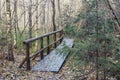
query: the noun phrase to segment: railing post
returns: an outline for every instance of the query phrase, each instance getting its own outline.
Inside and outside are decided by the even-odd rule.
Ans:
[[[47,49],[47,53],[48,55],[50,51],[49,42],[50,44],[49,40],[50,42],[49,38],[49,34],[47,37],[47,47],[48,45]]]
[[[43,49],[43,37],[42,36],[40,43],[41,41],[41,49]],[[42,60],[43,58],[43,50],[41,52],[40,58],[41,57]]]
[[[38,57],[36,56],[40,54],[40,58],[43,59],[44,55],[43,54],[45,49],[47,48],[47,55],[50,51],[50,45],[54,45],[54,47],[56,47],[58,42],[59,42],[57,39],[57,33],[61,35],[58,36],[61,38],[60,43],[62,41],[63,35],[63,30],[57,30],[59,31],[50,32],[52,33],[45,34],[36,38],[32,38],[24,41],[23,43],[25,44],[26,48],[26,57],[25,58],[19,66],[21,68],[26,61],[26,66],[27,70],[30,70],[31,69],[31,65],[30,58],[36,59],[34,58]],[[37,40],[40,40],[40,44],[41,42],[40,47],[40,51],[39,51],[34,55],[30,56],[30,47],[31,45],[30,44],[35,41]],[[47,47],[44,48],[44,44],[43,43],[44,37],[47,37]],[[50,36],[52,36],[54,41],[53,43],[55,44],[50,44]]]
[[[59,33],[59,38],[63,37],[62,36],[62,29]],[[60,38],[60,44],[62,40]]]
[[[54,43],[56,40],[56,33],[54,33]],[[55,49],[57,45],[56,46],[56,42],[54,45]]]
[[[61,31],[59,33],[59,38],[61,38]],[[59,45],[61,43],[61,39],[59,41]]]
[[[26,64],[27,70],[30,70],[31,69],[30,64],[30,53],[29,48],[30,50],[30,44],[28,42],[26,45],[26,59],[27,63]]]

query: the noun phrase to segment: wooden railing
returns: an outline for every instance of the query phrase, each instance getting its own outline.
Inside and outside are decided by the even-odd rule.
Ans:
[[[58,41],[60,44],[63,38],[63,30],[62,29],[57,31],[56,31],[46,34],[39,36],[40,37],[33,38],[26,40],[23,42],[26,47],[26,57],[25,58],[19,66],[20,69],[26,61],[26,66],[27,70],[30,70],[31,68],[31,60],[29,59],[34,59],[40,54],[42,60],[44,56],[43,55],[44,51],[47,50],[47,54],[49,54],[50,50],[50,48],[53,44],[55,49],[56,48]],[[32,55],[30,55],[30,49],[31,43],[35,42],[35,41],[39,40],[40,40],[40,44],[41,42],[40,46],[40,50]],[[53,36],[53,40],[54,40],[51,44],[50,41],[50,36]],[[47,45],[45,48],[43,43],[45,42],[44,41],[46,41]],[[43,38],[45,38],[46,36],[46,40],[43,40]]]

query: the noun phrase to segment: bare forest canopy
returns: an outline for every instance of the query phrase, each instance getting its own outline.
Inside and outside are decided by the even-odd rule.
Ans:
[[[33,31],[37,31],[35,30],[35,26],[38,26],[39,30],[40,30],[44,33],[48,32],[52,30],[53,30],[52,17],[53,11],[52,4],[52,0],[11,0],[10,4],[11,8],[12,27],[13,26],[17,26],[17,30],[21,32],[24,32],[26,29],[27,31],[30,25],[32,29],[33,27]],[[65,15],[68,16],[69,16],[71,12],[72,15],[70,16],[75,16],[76,13],[80,10],[81,2],[82,1],[77,0],[73,2],[72,0],[55,0],[55,20],[56,26],[59,26],[63,24],[60,24],[60,21],[63,21]],[[2,21],[2,25],[1,28],[3,25],[5,29],[6,15],[6,5],[5,0],[1,0],[1,6],[0,10],[1,14],[1,18],[3,22]],[[62,23],[64,24],[64,22],[61,22]],[[28,15],[32,14],[31,15],[31,16]]]
[[[96,58],[96,56],[97,56],[96,63],[100,56],[95,54],[100,51],[94,50],[97,48],[93,48],[94,47],[98,46],[97,50],[100,44],[101,45],[102,46],[101,51],[103,50],[104,51],[100,53],[106,53],[104,52],[106,45],[110,52],[105,52],[110,54],[104,57],[111,56],[113,52],[115,54],[114,50],[115,51],[120,51],[119,47],[120,48],[118,43],[120,43],[119,39],[120,35],[120,0],[0,0],[0,64],[3,63],[1,60],[2,59],[10,61],[15,61],[19,56],[20,60],[19,58],[19,65],[21,60],[21,63],[24,55],[24,58],[27,52],[27,50],[25,53],[25,47],[27,46],[26,50],[27,49],[30,48],[30,53],[32,53],[40,49],[42,42],[42,46],[50,44],[49,41],[56,40],[58,39],[54,36],[61,37],[57,35],[56,34],[49,37],[48,35],[43,39],[43,36],[40,42],[40,40],[32,43],[30,43],[30,45],[24,45],[23,42],[24,41],[31,38],[36,40],[35,36],[36,37],[46,34],[50,34],[48,33],[59,30],[64,31],[59,34],[65,33],[64,37],[70,37],[75,38],[75,48],[79,49],[78,52],[80,52],[79,50],[83,51],[84,56],[80,59],[86,60],[86,54],[87,56]],[[96,69],[96,75],[98,70],[99,73],[98,66],[98,64],[95,69]],[[114,42],[111,49],[110,50],[111,46],[108,45]],[[30,57],[26,57],[23,61],[24,62]],[[64,39],[62,35],[60,40]],[[105,33],[107,35],[101,34],[105,32]],[[0,66],[0,73],[1,71],[1,64]],[[84,49],[80,49],[82,46]],[[115,60],[119,62],[115,57]],[[1,78],[1,72],[0,74],[0,80]],[[93,52],[91,48],[91,47],[92,45]],[[90,47],[89,49],[86,49],[86,48]],[[18,67],[18,63],[16,62],[16,63]],[[108,40],[108,43],[105,41]],[[99,44],[95,44],[95,42]],[[81,53],[80,56],[82,56]],[[46,48],[45,49],[47,52]],[[88,50],[90,49],[91,51]],[[118,67],[119,69],[119,64]]]
[[[17,32],[22,35],[23,35],[24,31],[25,33],[29,33],[25,30],[29,30],[30,25],[33,32],[33,33],[38,31],[39,29],[40,31],[41,32],[46,33],[52,31],[53,29],[53,21],[52,17],[53,13],[53,9],[52,0],[10,0],[11,14],[11,21],[13,28],[12,26],[13,30],[15,25],[16,26]],[[55,0],[55,23],[58,29],[64,26],[66,22],[70,22],[70,20],[74,19],[81,11],[85,11],[86,10],[88,5],[87,6],[84,0]],[[110,3],[110,7],[109,5],[107,1],[106,0],[106,6],[114,13],[111,13],[113,17],[117,20],[118,24],[119,25],[120,25],[120,21],[116,19],[119,19],[120,19],[119,16],[120,11],[119,4],[119,0],[116,1],[112,0],[108,0]],[[6,31],[3,29],[6,28],[6,2],[5,0],[1,0],[0,4],[0,8],[1,24],[2,31]],[[105,3],[105,1],[100,1],[104,3]],[[35,28],[38,27],[38,29]],[[117,18],[116,17],[117,15]]]
[[[6,43],[5,40],[7,41],[7,38],[6,40],[9,31],[11,31],[9,35],[11,35],[11,40],[15,47],[16,45],[21,46],[23,41],[27,39],[32,37],[36,37],[42,34],[50,32],[54,30],[58,30],[64,27],[69,22],[73,21],[75,17],[79,14],[80,11],[82,11],[83,1],[81,0],[74,0],[76,1],[70,0],[8,0],[8,2],[5,0],[1,0],[0,3],[0,36],[1,40],[2,40]],[[3,42],[1,41],[1,42],[2,44]]]

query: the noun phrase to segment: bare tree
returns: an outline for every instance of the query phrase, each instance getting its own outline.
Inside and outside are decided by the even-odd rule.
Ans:
[[[119,26],[119,27],[116,28],[120,31],[120,27],[119,29],[120,25],[120,21],[117,15],[116,14],[115,10],[113,9],[111,5],[109,0],[105,0],[105,2],[108,7],[111,11],[112,15],[114,16],[114,18]]]
[[[28,9],[29,21],[29,38],[32,38],[32,0],[29,0],[29,5]]]
[[[39,4],[38,6],[38,0],[36,0],[36,5],[37,3],[36,10],[36,24],[35,29],[36,33],[35,31],[36,35],[35,35],[37,38],[38,34],[38,16],[39,18],[38,12],[38,8]],[[39,49],[38,48],[38,42],[36,42],[35,45],[35,50]]]
[[[59,19],[58,24],[59,28],[61,28],[60,24],[61,26],[61,11],[60,0],[58,0],[58,7]]]
[[[2,23],[1,18],[1,1],[0,4],[0,27],[1,25],[1,21]]]
[[[10,61],[14,61],[13,49],[12,38],[12,34],[11,36],[12,32],[11,19],[11,13],[10,6],[11,8],[10,4],[10,0],[6,0],[6,9],[7,23],[7,43],[8,49],[6,59]]]
[[[14,28],[14,46],[13,44],[14,48],[17,48],[17,24],[18,26],[17,22],[18,24],[17,19],[17,0],[14,0],[14,11],[13,15],[15,16],[13,16],[14,20],[14,24],[13,22],[14,26],[13,24]]]
[[[24,27],[25,29],[26,17],[26,13],[25,8],[26,10],[25,4],[25,0],[23,0],[23,8],[25,13],[24,14]]]
[[[44,4],[43,3],[42,8],[43,10],[41,23],[42,25],[42,29],[43,33],[47,32],[45,30],[45,14],[46,16],[45,12],[45,8],[46,8]]]
[[[0,21],[1,19],[1,0],[0,2]]]
[[[96,52],[96,64],[95,62],[96,66],[96,80],[99,80],[99,49],[97,47]],[[98,16],[99,10],[98,12],[99,7],[98,4],[99,6],[98,0],[95,1],[96,6],[95,4],[96,14],[96,25],[95,26],[96,34],[99,35],[98,31],[98,27],[99,23],[98,25],[99,21],[98,23],[99,14]],[[99,37],[97,35],[97,41],[95,42],[99,43]]]
[[[52,4],[53,12],[52,18],[53,26],[53,31],[57,31],[56,30],[55,17],[56,13],[55,8],[55,0],[52,0]]]

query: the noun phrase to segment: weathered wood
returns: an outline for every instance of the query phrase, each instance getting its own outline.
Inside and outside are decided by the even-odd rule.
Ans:
[[[51,51],[51,53],[47,55],[47,56],[42,59],[44,60],[41,60],[41,61],[36,64],[38,65],[36,65],[31,69],[34,71],[47,71],[58,72],[63,64],[69,53],[70,52],[68,48],[71,48],[73,45],[73,41],[75,40],[71,39],[64,38],[62,42],[59,46],[57,46],[55,50]]]
[[[56,41],[56,35],[55,33],[53,37],[54,41]],[[56,42],[54,45],[55,49],[57,45],[56,46]]]
[[[61,30],[60,35],[59,37],[63,36],[63,31],[62,32]],[[60,41],[60,44],[62,42],[63,38],[64,37],[62,37]]]
[[[50,44],[46,47],[45,48],[41,48],[40,51],[37,52],[30,57],[31,58],[34,60],[37,56],[38,55],[43,53],[44,51],[44,50],[53,45],[62,39],[63,39],[63,37],[62,35],[59,39],[54,42]],[[41,59],[42,59],[42,58],[41,57]]]
[[[48,33],[49,34],[45,34],[36,38],[33,38],[26,40],[23,42],[26,46],[26,56],[23,60],[21,64],[19,66],[20,69],[26,61],[27,65],[26,63],[27,70],[30,70],[31,66],[30,68],[30,60],[32,57],[32,61],[34,59],[40,54],[40,58],[43,59],[43,53],[45,49],[47,49],[47,53],[51,52],[50,51],[50,46],[55,44],[62,39],[63,39],[63,35],[59,36],[59,38],[60,39],[56,40],[56,34],[59,33],[63,32],[62,28],[61,30],[56,31]],[[30,54],[30,44],[35,41],[38,41],[36,40],[40,40],[41,46],[40,44],[41,47],[39,52],[38,50],[35,54],[31,55]],[[49,37],[52,35],[54,35],[55,34],[54,38],[55,36],[54,41],[51,45],[50,42]],[[45,38],[47,38],[47,42],[46,40],[47,46],[44,47],[43,44],[43,38],[47,37]]]
[[[41,55],[40,57],[42,57],[43,54],[42,53],[43,53],[43,52],[47,47],[43,48],[40,49],[41,50],[30,56],[30,60],[32,58],[33,61],[39,54]],[[56,42],[60,41],[61,39],[63,39],[63,36],[61,36],[61,38],[60,38],[56,41],[48,45],[49,47],[55,44]],[[21,68],[23,64],[25,63],[26,60],[28,59],[25,57],[21,64],[19,65],[19,68]],[[43,59],[43,58],[40,58]],[[42,55],[41,54],[42,54]]]
[[[56,31],[48,33],[49,34],[45,34],[41,36],[35,38],[31,38],[27,40],[26,40],[23,42],[24,44],[33,42],[34,41],[39,40],[41,38],[45,37],[49,35],[49,36],[60,32],[64,30],[61,30],[63,29]]]
[[[50,44],[49,36],[47,36],[47,47],[48,45],[47,50],[47,54],[49,54],[50,50],[49,44]]]
[[[42,37],[40,41],[42,42],[40,42],[41,44],[41,49],[39,50],[43,49],[43,39]],[[43,50],[39,53],[41,53],[40,56],[42,60],[43,58],[43,54],[44,50]]]
[[[30,54],[29,50],[30,46],[29,44],[26,44],[26,59],[27,63],[26,64],[27,70],[28,70],[32,69],[30,67]]]
[[[21,68],[25,62],[27,58],[25,57],[22,62],[19,66],[19,68]]]

